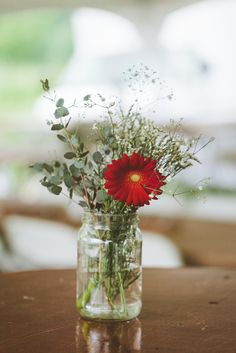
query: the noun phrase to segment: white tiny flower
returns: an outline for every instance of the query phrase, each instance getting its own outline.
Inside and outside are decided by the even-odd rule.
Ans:
[[[202,188],[204,187],[200,186],[197,188],[201,191],[204,189]]]
[[[168,182],[170,182],[172,178],[170,175],[166,178],[167,183]]]
[[[164,172],[164,168],[162,166],[160,169],[159,167],[159,171],[162,175]]]

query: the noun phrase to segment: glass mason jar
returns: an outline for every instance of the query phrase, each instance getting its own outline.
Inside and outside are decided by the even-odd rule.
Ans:
[[[142,272],[141,262],[142,248],[142,236],[138,226],[138,218],[137,214],[118,215],[104,214],[92,212],[85,212],[83,218],[83,222],[78,235],[77,288],[77,295],[76,306],[81,316],[85,318],[101,320],[129,320],[139,315],[141,308]]]

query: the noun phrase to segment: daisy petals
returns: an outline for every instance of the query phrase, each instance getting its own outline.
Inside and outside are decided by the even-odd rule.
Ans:
[[[165,184],[165,176],[164,176],[155,170],[157,161],[150,158],[146,158],[134,152],[131,156],[124,154],[121,159],[113,160],[111,164],[107,165],[105,172],[104,170],[105,186],[109,195],[113,196],[114,200],[125,201],[127,205],[142,206],[146,204],[148,205],[151,198],[150,194],[152,194],[152,198],[156,198],[163,192],[159,189]]]

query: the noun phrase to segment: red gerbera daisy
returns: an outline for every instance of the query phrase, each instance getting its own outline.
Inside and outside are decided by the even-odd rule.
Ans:
[[[127,154],[123,154],[122,158],[112,161],[112,164],[108,165],[104,173],[104,177],[106,181],[105,186],[109,194],[116,200],[125,201],[127,205],[142,206],[145,204],[149,204],[150,198],[155,198],[163,192],[159,189],[166,183],[164,181],[165,177],[155,170],[157,161],[150,158],[146,158],[134,152],[130,158]]]

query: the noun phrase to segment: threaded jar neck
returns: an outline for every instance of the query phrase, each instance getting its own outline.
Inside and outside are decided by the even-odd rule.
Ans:
[[[88,224],[96,226],[103,226],[108,228],[112,227],[113,228],[120,228],[124,226],[133,225],[133,226],[138,225],[139,217],[137,213],[121,214],[117,214],[103,213],[91,211],[85,211],[83,215],[82,220],[83,224]]]

